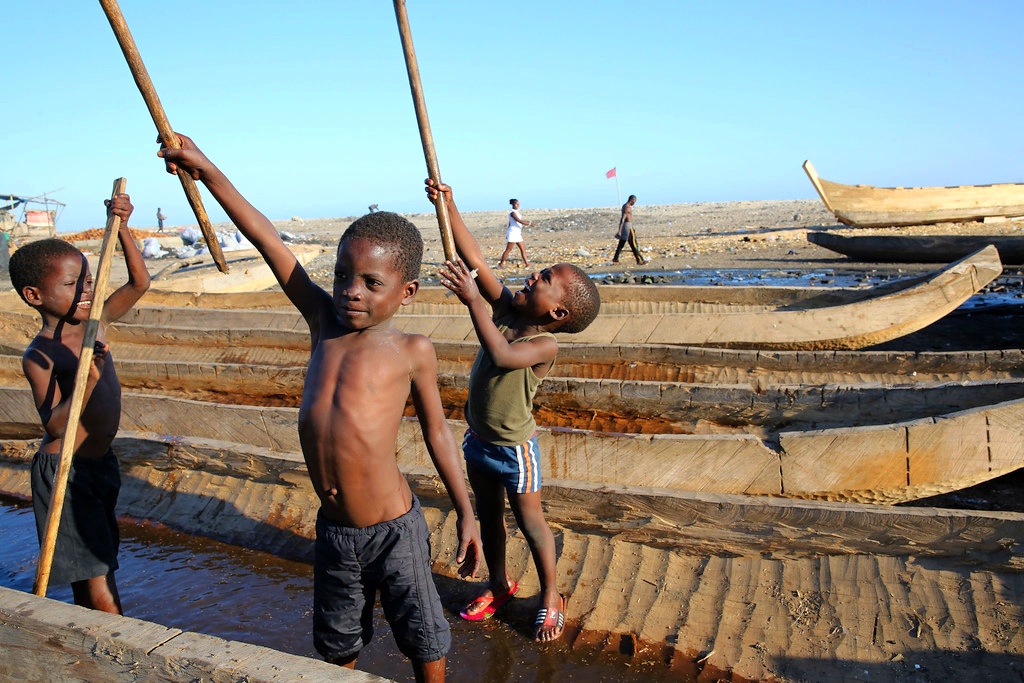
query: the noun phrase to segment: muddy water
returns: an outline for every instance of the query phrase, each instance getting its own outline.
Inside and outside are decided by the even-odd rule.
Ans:
[[[303,656],[318,657],[311,645],[312,566],[163,529],[121,521],[122,541],[117,579],[126,615],[173,627],[260,645]],[[614,681],[645,683],[668,681],[697,681],[696,672],[680,671],[641,653],[623,655],[621,643],[605,652],[593,647],[570,649],[566,641],[541,646],[532,642],[520,631],[529,625],[504,623],[499,617],[480,625],[461,621],[453,611],[448,614],[453,631],[453,649],[448,658],[448,681],[467,683],[529,681]],[[0,533],[5,549],[0,564],[0,585],[31,593],[38,547],[31,509],[20,502],[0,497]],[[358,669],[401,681],[413,681],[410,668],[395,646],[390,632],[378,609],[375,639],[360,655]],[[71,603],[70,588],[56,585],[49,589],[47,597]]]

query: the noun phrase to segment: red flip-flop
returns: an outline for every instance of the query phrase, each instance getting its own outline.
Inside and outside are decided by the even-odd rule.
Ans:
[[[507,592],[499,596],[487,595],[482,595],[474,599],[460,614],[461,618],[470,621],[481,621],[492,617],[498,609],[505,605],[518,591],[519,585],[516,581],[512,581]],[[470,613],[469,610],[482,604],[484,608],[477,612]]]

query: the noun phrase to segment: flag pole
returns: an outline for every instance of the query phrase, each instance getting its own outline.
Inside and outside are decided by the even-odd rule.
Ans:
[[[618,205],[621,209],[622,204],[620,188],[618,179],[617,170],[616,168],[615,180],[616,184]]]

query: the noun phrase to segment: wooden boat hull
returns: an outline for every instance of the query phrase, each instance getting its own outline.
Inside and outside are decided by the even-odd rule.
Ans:
[[[807,233],[807,241],[846,256],[853,260],[877,263],[946,263],[961,258],[990,244],[996,247],[1001,262],[1005,265],[1024,265],[1024,236],[991,235],[987,236],[945,235],[845,235],[818,231]]]
[[[359,672],[339,672],[338,667],[319,660],[293,655],[238,641],[232,641],[136,619],[83,608],[0,586],[0,648],[5,654],[0,660],[0,679],[7,681],[118,681],[144,680],[187,683],[195,681],[247,681],[253,683],[267,683],[283,681],[383,683],[385,679]]]
[[[221,273],[209,257],[194,262],[187,260],[179,260],[155,273],[151,285],[153,291],[187,293],[213,293],[258,292],[278,285],[276,278],[263,258],[254,249],[241,252],[225,252],[229,272]],[[328,249],[318,245],[293,245],[291,248],[300,264],[305,264]]]
[[[883,288],[878,296],[871,296],[871,291],[855,290],[844,295],[834,291],[821,292],[790,305],[708,303],[661,300],[660,312],[603,313],[585,332],[563,336],[568,341],[597,344],[671,344],[725,348],[770,349],[856,349],[876,345],[916,331],[952,312],[1003,271],[995,249],[989,246],[926,277]],[[436,340],[472,340],[476,338],[470,318],[458,306],[450,313],[396,315],[395,325],[404,331],[424,334]],[[302,330],[306,327],[295,312],[250,312],[253,327],[264,325],[273,330]],[[172,323],[173,313],[161,318],[146,306],[139,307],[129,319],[147,324]],[[187,315],[193,321],[204,316],[199,309]],[[227,314],[206,314],[207,323],[213,318]],[[638,307],[619,303],[619,310]],[[661,297],[674,293],[667,290]]]
[[[543,487],[545,515],[557,534],[559,591],[571,597],[566,639],[575,651],[627,640],[660,649],[663,660],[683,667],[700,656],[711,666],[751,680],[770,680],[781,672],[808,680],[825,680],[837,659],[891,666],[895,653],[956,650],[965,642],[981,643],[986,655],[1024,652],[1024,636],[1018,620],[1024,600],[1024,514],[903,508],[675,491],[551,478]],[[119,514],[309,562],[318,504],[302,462],[276,454],[125,433],[114,442],[123,470]],[[451,559],[456,546],[454,514],[432,469],[409,467],[405,475],[422,503],[431,534],[434,571],[450,580],[440,582],[447,603],[459,604],[472,589],[457,581]],[[25,497],[33,443],[7,441],[0,462],[0,493]],[[533,571],[518,571],[522,598],[508,605],[505,618],[530,623],[540,585]],[[783,629],[787,649],[820,653],[791,660],[782,652],[749,658],[749,645]],[[510,567],[529,567],[529,550],[520,533],[511,533],[507,550]],[[829,618],[809,622],[804,616],[812,603]],[[9,592],[0,592],[0,610],[7,610]],[[24,617],[28,598],[14,595]],[[116,630],[112,621],[104,625],[106,640]],[[917,627],[907,629],[907,614],[915,615]],[[0,626],[0,638],[11,638],[10,630]],[[942,605],[942,610],[922,609],[923,605]],[[99,656],[93,647],[83,661]]]
[[[797,498],[884,503],[905,502],[964,488],[1014,471],[1024,465],[1024,444],[1017,438],[1024,420],[1024,398],[998,404],[888,424],[827,429],[779,430],[769,438],[743,433],[709,434],[631,434],[564,428],[538,428],[543,471],[546,476],[587,482],[735,494],[770,495]],[[169,397],[124,392],[121,429],[163,435],[171,439],[218,441],[236,449],[253,447],[301,460],[297,429],[297,409],[216,404]],[[37,416],[28,389],[0,387],[0,423],[8,435],[38,436]],[[397,443],[397,456],[402,467],[430,467],[430,461],[414,418],[403,421]],[[458,441],[466,430],[464,421],[449,421]]]
[[[872,227],[883,227],[980,220],[995,217],[1024,217],[1024,184],[1020,183],[971,186],[888,188],[865,185],[846,185],[823,179],[817,173],[810,161],[805,161],[802,166],[826,207],[842,223],[853,226]]]

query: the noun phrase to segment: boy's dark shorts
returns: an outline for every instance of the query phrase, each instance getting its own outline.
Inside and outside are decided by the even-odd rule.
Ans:
[[[119,544],[119,532],[115,512],[121,482],[119,464],[111,449],[101,458],[74,458],[71,465],[50,574],[50,583],[67,584],[107,575],[118,568],[117,555]],[[33,459],[31,470],[31,490],[38,537],[41,544],[44,537],[56,473],[61,455],[38,452]]]
[[[376,592],[380,590],[380,601],[400,651],[410,659],[419,662],[433,662],[447,655],[451,645],[450,629],[432,577],[428,529],[418,499],[414,496],[411,510],[399,518],[364,528],[347,527],[328,520],[320,512],[316,524],[314,575],[314,644],[317,651],[328,660],[351,657],[368,644],[373,636],[373,614]]]

